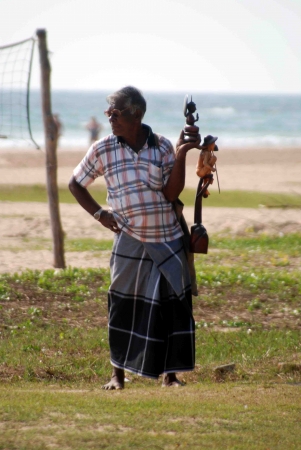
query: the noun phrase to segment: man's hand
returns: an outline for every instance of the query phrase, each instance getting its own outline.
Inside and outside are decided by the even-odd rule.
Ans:
[[[116,221],[113,215],[110,211],[107,211],[103,210],[100,217],[99,222],[105,227],[116,233],[120,233],[120,229],[119,229]]]
[[[196,140],[187,142],[188,141],[184,141],[184,130],[182,130],[180,134],[180,136],[176,144],[176,155],[180,154],[179,155],[184,153],[185,154],[190,150],[194,148],[198,149],[201,141],[201,138],[199,134],[197,136]]]
[[[188,151],[194,148],[199,148],[201,139],[199,134],[194,142],[184,142],[184,131],[182,130],[179,138],[176,144],[176,155],[174,164],[168,180],[162,191],[166,199],[171,202],[175,201],[178,197],[184,188],[185,182],[185,175],[186,155]]]

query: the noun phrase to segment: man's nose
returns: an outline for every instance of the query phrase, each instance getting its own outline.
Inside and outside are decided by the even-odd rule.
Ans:
[[[114,113],[110,116],[109,121],[110,123],[114,121],[116,121],[117,117]]]

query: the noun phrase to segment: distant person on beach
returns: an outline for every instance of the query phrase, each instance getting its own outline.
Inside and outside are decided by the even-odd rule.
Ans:
[[[100,134],[103,128],[101,124],[99,123],[95,117],[91,117],[91,118],[87,125],[86,126],[87,129],[90,133],[90,144],[92,144],[99,139]]]
[[[109,120],[113,133],[101,139],[89,149],[86,155],[74,170],[68,187],[81,206],[102,225],[114,233],[114,242],[110,263],[111,283],[108,291],[110,356],[113,369],[111,380],[102,387],[107,390],[124,389],[125,371],[156,379],[163,375],[162,386],[182,386],[175,372],[193,371],[195,362],[195,326],[192,311],[191,280],[183,240],[183,232],[175,212],[174,205],[185,185],[186,153],[200,144],[200,136],[193,142],[184,143],[184,130],[180,134],[175,151],[170,141],[161,135],[154,134],[151,128],[142,122],[146,109],[146,102],[141,92],[133,87],[127,86],[108,96],[107,101],[109,105],[105,113]],[[98,176],[105,176],[109,209],[102,208],[87,189]]]
[[[57,128],[57,140],[58,142],[60,137],[61,137],[63,130],[63,126],[59,116],[59,114],[53,114],[53,119]]]

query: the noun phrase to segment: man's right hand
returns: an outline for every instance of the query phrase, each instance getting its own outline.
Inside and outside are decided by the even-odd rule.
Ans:
[[[118,233],[121,231],[118,227],[117,223],[112,212],[104,210],[103,210],[100,217],[99,222],[105,227],[116,233]]]
[[[82,187],[76,180],[74,176],[72,176],[69,183],[69,188],[71,192],[81,206],[92,216],[94,216],[95,212],[100,210],[100,206],[94,199],[91,195],[86,188]],[[107,228],[116,233],[118,233],[121,231],[118,227],[117,223],[111,211],[102,210],[99,221],[103,226]]]
[[[194,148],[199,149],[200,147],[201,138],[199,134],[196,136],[196,140],[194,141],[185,141],[184,138],[184,130],[182,130],[180,134],[179,138],[176,144],[176,154],[179,155],[180,155],[182,151],[185,155],[189,150],[194,149]]]

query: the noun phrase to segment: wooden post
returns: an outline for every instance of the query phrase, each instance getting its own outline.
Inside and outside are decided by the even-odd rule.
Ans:
[[[42,108],[45,138],[46,160],[47,188],[50,217],[53,240],[54,258],[54,267],[59,268],[65,268],[64,249],[64,237],[60,219],[59,204],[57,181],[57,156],[56,152],[57,148],[58,131],[52,115],[51,104],[50,77],[51,69],[48,57],[47,41],[46,36],[46,30],[42,29],[38,29],[36,33],[38,38],[39,46],[39,52],[41,71],[41,86]]]

